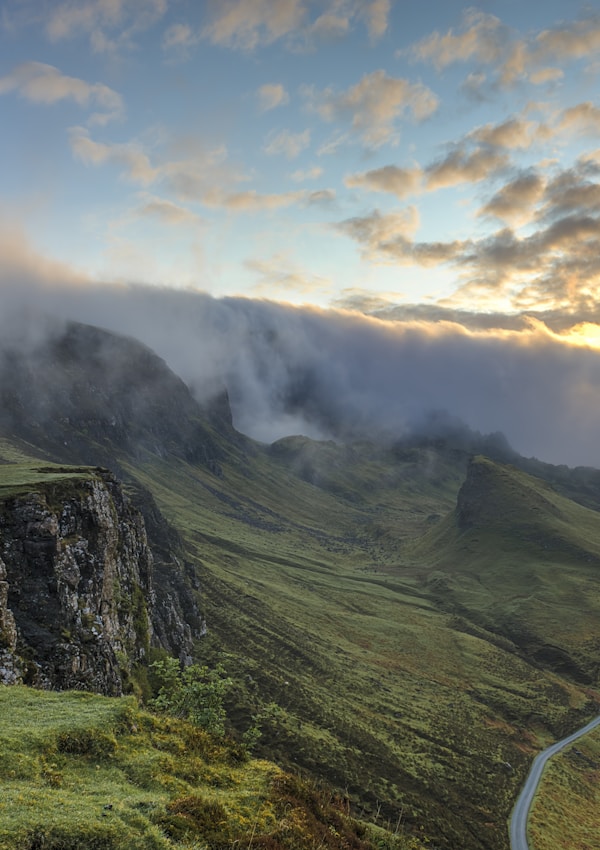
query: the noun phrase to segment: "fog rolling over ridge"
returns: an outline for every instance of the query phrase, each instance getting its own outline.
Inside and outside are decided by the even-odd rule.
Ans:
[[[28,351],[54,326],[48,316],[81,321],[137,338],[158,353],[202,401],[227,387],[237,429],[265,443],[297,433],[320,438],[384,434],[395,438],[426,424],[436,410],[483,433],[501,431],[518,452],[558,464],[600,466],[600,351],[568,344],[541,326],[522,331],[470,331],[454,323],[387,322],[353,313],[291,307],[283,304],[240,298],[218,299],[200,292],[133,285],[121,286],[59,280],[56,268],[42,276],[37,271],[0,276],[0,327],[3,343]]]

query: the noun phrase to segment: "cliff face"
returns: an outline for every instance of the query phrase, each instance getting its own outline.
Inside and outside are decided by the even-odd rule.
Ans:
[[[0,502],[0,682],[20,681],[52,688],[79,688],[116,696],[122,692],[122,671],[145,659],[151,641],[185,657],[191,649],[192,633],[182,616],[180,602],[166,583],[158,595],[153,588],[154,561],[141,513],[131,504],[113,475],[98,469],[95,473],[44,484]],[[183,568],[175,558],[170,571],[176,573]]]

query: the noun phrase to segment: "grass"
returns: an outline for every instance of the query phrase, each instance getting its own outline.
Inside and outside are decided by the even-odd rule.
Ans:
[[[600,732],[595,730],[551,759],[545,771],[531,811],[529,823],[529,838],[532,850],[598,850],[598,814],[600,803]]]
[[[471,850],[506,850],[506,820],[534,753],[552,739],[577,726],[593,711],[597,681],[587,682],[599,637],[597,561],[600,550],[597,514],[554,493],[546,484],[521,472],[480,460],[472,484],[473,512],[468,526],[454,508],[466,471],[466,456],[425,447],[396,453],[367,446],[348,448],[293,438],[267,450],[245,442],[229,448],[221,460],[222,477],[176,458],[119,459],[123,468],[151,490],[162,511],[184,537],[186,555],[200,579],[209,634],[197,644],[197,661],[223,664],[237,683],[228,705],[231,728],[242,734],[258,716],[263,730],[257,751],[288,768],[329,781],[348,798],[357,814],[393,831],[399,820],[408,834],[428,835],[437,847]]]
[[[56,464],[51,464],[40,466],[39,461],[35,464],[31,463],[20,463],[0,465],[0,499],[6,499],[31,493],[33,489],[43,488],[48,485],[62,483],[68,481],[89,479],[94,473],[94,469],[87,467],[67,467]]]
[[[481,457],[475,464],[477,484],[469,495],[474,505],[469,525],[461,525],[459,511],[453,512],[424,538],[416,543],[412,555],[417,574],[427,575],[448,610],[465,611],[480,624],[507,637],[536,661],[589,685],[596,683],[595,645],[600,636],[600,527],[598,513],[561,496],[545,483],[510,467],[501,467]]]
[[[263,724],[262,750],[284,764],[310,771],[347,790],[358,810],[392,825],[401,812],[404,824],[418,832],[423,826],[437,843],[467,848],[506,847],[506,817],[535,750],[590,711],[590,694],[577,683],[535,663],[520,649],[502,619],[528,617],[537,598],[528,573],[540,568],[539,545],[514,533],[510,551],[499,545],[504,529],[486,531],[480,548],[456,529],[452,511],[464,471],[464,461],[415,450],[400,459],[373,452],[367,459],[327,444],[311,449],[326,458],[317,485],[314,471],[298,468],[298,441],[273,457],[263,453],[223,466],[224,478],[218,482],[204,469],[154,460],[134,470],[184,536],[203,587],[209,634],[197,650],[205,660],[222,660],[240,684],[229,711],[241,730],[267,705],[277,705]],[[576,585],[593,579],[586,561],[576,558],[559,584],[559,601],[552,599],[553,574],[546,572],[543,600],[554,606],[544,622],[562,641],[571,630],[575,646],[584,654],[583,629],[596,629],[594,596],[583,608],[589,615],[584,626],[573,627],[571,612],[563,603],[571,578]],[[558,505],[573,511],[558,530],[569,528],[569,540],[593,534],[592,512],[564,500]],[[521,473],[515,479],[508,473],[507,491],[498,497],[512,516],[512,499],[525,485],[547,489]],[[413,543],[426,532],[431,539],[426,550]],[[544,516],[535,531],[548,533]],[[557,570],[565,563],[557,556],[552,563]],[[526,565],[517,570],[513,558]]]
[[[41,464],[39,460],[28,458],[20,452],[16,454],[7,451],[0,440],[0,457],[16,457],[18,460],[0,462],[0,501],[28,494],[34,490],[78,480],[88,479],[96,474],[97,470],[92,467],[82,467],[68,466],[47,462]]]
[[[79,692],[53,693],[16,686],[0,688],[0,846],[4,850],[145,850],[207,850],[219,848],[264,848],[268,850],[303,850],[308,847],[338,850],[375,850],[376,845],[394,850],[417,848],[417,843],[379,831],[377,845],[369,839],[367,826],[348,818],[346,802],[327,791],[322,791],[262,760],[248,759],[238,743],[215,738],[187,723],[142,712],[132,698],[112,699]]]

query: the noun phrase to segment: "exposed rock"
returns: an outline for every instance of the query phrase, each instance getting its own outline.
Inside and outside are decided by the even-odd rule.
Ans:
[[[17,631],[14,617],[8,606],[8,586],[6,568],[2,559],[0,557],[0,682],[7,684],[12,684],[22,679],[22,670],[15,655],[17,640]]]
[[[168,582],[158,598],[153,585],[154,559],[149,546],[144,520],[110,472],[98,470],[92,475],[43,484],[35,490],[0,503],[0,609],[0,680],[7,683],[18,680],[53,688],[79,688],[115,695],[122,693],[122,671],[144,660],[152,640],[185,659],[191,651],[192,631],[182,618],[180,601]],[[177,560],[169,566],[175,575],[183,569]],[[167,570],[167,549],[162,554],[162,570]]]

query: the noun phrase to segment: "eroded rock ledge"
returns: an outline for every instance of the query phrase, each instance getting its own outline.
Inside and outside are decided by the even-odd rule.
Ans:
[[[181,615],[182,603],[168,586],[156,594],[153,581],[154,563],[142,515],[133,505],[110,472],[98,469],[87,476],[46,483],[32,491],[0,501],[0,682],[10,683],[18,681],[56,689],[80,688],[110,695],[122,694],[124,673],[137,663],[144,662],[152,642],[184,657],[191,652],[192,631]],[[181,565],[173,555],[172,573],[182,572]],[[185,605],[196,604],[186,598]]]

